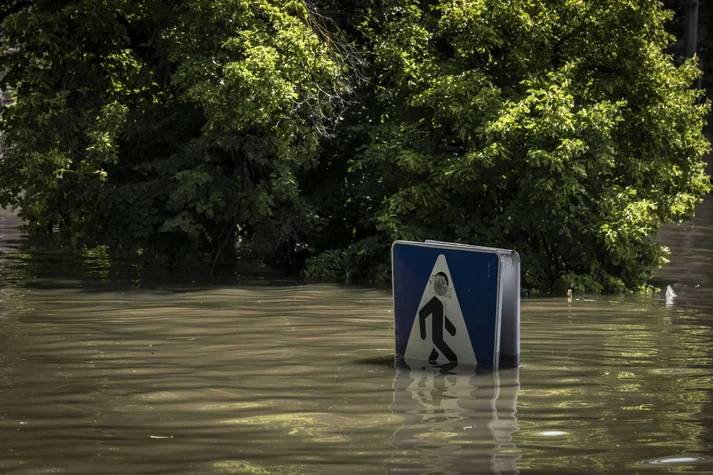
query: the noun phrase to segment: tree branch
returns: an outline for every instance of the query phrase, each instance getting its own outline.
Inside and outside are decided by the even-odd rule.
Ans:
[[[4,22],[10,16],[15,14],[32,5],[33,1],[31,0],[20,0],[0,8],[0,24]]]

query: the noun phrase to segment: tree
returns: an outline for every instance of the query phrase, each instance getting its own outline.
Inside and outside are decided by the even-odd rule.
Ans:
[[[314,164],[314,150],[346,88],[343,63],[315,29],[317,21],[301,1],[234,0],[162,1],[154,0],[52,1],[18,2],[6,11],[2,24],[2,67],[8,69],[1,86],[14,90],[15,102],[2,111],[2,157],[0,161],[0,205],[17,207],[33,233],[49,233],[77,245],[107,244],[116,252],[141,254],[147,257],[200,258],[214,263],[233,251],[237,243],[272,254],[289,248],[299,231],[309,226],[313,212],[301,197],[296,175]]]
[[[700,158],[709,146],[701,132],[707,108],[694,84],[700,73],[693,58],[676,65],[665,49],[672,39],[663,28],[671,16],[657,0],[359,0],[351,3],[332,0],[138,0],[15,0],[0,8],[2,27],[1,69],[6,70],[0,89],[13,91],[15,100],[1,112],[3,154],[0,158],[0,205],[18,207],[33,234],[45,233],[77,245],[107,244],[113,252],[218,262],[238,248],[281,263],[291,261],[297,247],[315,252],[305,268],[308,277],[388,279],[388,248],[392,239],[439,239],[515,248],[523,255],[525,286],[540,288],[570,287],[601,291],[638,287],[663,260],[665,252],[654,240],[660,224],[688,216],[710,186]]]
[[[663,223],[688,217],[703,194],[710,189],[701,158],[709,146],[701,131],[708,106],[700,102],[701,92],[691,87],[700,73],[693,59],[677,67],[664,50],[672,39],[663,27],[670,14],[655,0],[604,0],[595,2],[527,0],[506,2],[498,0],[386,1],[362,17],[361,30],[373,59],[370,71],[372,87],[351,117],[353,121],[342,129],[347,145],[352,137],[366,137],[366,143],[354,153],[342,148],[349,160],[348,186],[356,190],[349,207],[360,210],[373,209],[372,217],[358,216],[352,235],[310,260],[307,270],[308,276],[386,276],[388,245],[392,239],[440,239],[517,249],[523,256],[525,286],[540,288],[573,288],[600,291],[634,288],[645,282],[653,268],[663,262],[665,251],[655,240],[656,229]],[[341,228],[344,214],[332,215],[332,227]]]

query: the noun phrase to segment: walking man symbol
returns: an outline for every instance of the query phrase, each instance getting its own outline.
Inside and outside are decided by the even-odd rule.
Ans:
[[[439,254],[430,272],[423,276],[423,292],[417,306],[413,307],[409,336],[404,354],[404,360],[415,362],[427,360],[432,364],[441,365],[463,364],[477,366],[474,350],[458,299],[457,291],[458,285],[450,271],[444,254]]]
[[[418,312],[419,318],[420,334],[421,340],[426,340],[427,336],[426,329],[426,319],[431,315],[431,336],[434,347],[429,356],[429,361],[435,362],[438,358],[439,352],[451,362],[457,362],[457,356],[444,340],[444,329],[452,336],[456,336],[456,328],[448,318],[444,311],[444,306],[439,297],[446,297],[448,292],[449,284],[448,278],[444,272],[438,272],[433,278],[433,287],[436,294]]]

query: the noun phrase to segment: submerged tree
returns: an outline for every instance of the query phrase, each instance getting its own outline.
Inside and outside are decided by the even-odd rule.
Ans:
[[[103,243],[118,251],[177,257],[202,256],[214,262],[230,252],[237,241],[261,243],[267,253],[286,247],[309,224],[313,213],[302,198],[295,175],[314,164],[314,150],[345,89],[343,62],[313,28],[316,20],[301,1],[233,0],[163,1],[154,0],[52,1],[17,2],[6,14],[2,24],[4,87],[14,90],[15,103],[2,112],[2,157],[0,161],[0,204],[17,207],[33,232],[49,232],[78,244]]]
[[[599,291],[632,288],[644,283],[666,252],[654,239],[659,224],[687,217],[710,185],[701,159],[709,144],[701,133],[707,108],[693,84],[700,73],[693,59],[677,67],[664,50],[672,39],[663,28],[669,15],[656,0],[619,0],[550,2],[538,0],[484,0],[388,1],[364,14],[361,29],[373,58],[371,96],[352,116],[353,122],[343,129],[343,143],[350,144],[350,137],[361,137],[367,142],[352,155],[346,146],[339,151],[350,156],[348,180],[356,193],[349,197],[352,210],[373,209],[372,217],[355,212],[360,227],[339,246],[332,246],[309,262],[308,275],[372,275],[376,268],[386,276],[388,243],[394,239],[439,239],[515,248],[523,255],[525,284],[539,288],[570,287]],[[332,216],[334,227],[353,220],[338,212]]]
[[[18,207],[33,233],[48,233],[79,245],[106,244],[114,251],[217,261],[239,245],[284,263],[299,240],[318,253],[308,261],[307,276],[376,278],[388,275],[388,246],[393,239],[439,239],[515,248],[523,255],[526,286],[612,290],[638,287],[665,255],[654,239],[659,224],[688,216],[709,185],[700,156],[709,148],[701,132],[707,107],[693,85],[699,74],[694,58],[677,67],[664,50],[673,39],[663,29],[669,15],[656,0],[360,0],[353,2],[287,0],[100,0],[18,0],[0,8],[2,89],[12,89],[15,99],[1,115],[0,205]],[[364,77],[338,125],[328,128],[342,107],[349,74]],[[353,45],[347,48],[331,34],[339,29]],[[369,62],[355,72],[354,50]]]

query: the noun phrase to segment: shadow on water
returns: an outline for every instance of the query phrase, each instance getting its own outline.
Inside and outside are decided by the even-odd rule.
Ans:
[[[77,249],[60,245],[52,241],[26,239],[21,230],[21,221],[15,216],[5,211],[0,213],[0,277],[5,282],[26,288],[45,289],[81,289],[87,291],[125,290],[132,289],[153,289],[169,292],[197,292],[221,286],[283,286],[300,285],[302,281],[294,277],[286,276],[258,261],[244,260],[232,265],[218,266],[215,270],[206,265],[170,267],[164,264],[143,263],[136,260],[116,258],[100,247],[95,249]]]
[[[386,367],[393,368],[395,364],[394,361],[394,353],[385,355],[373,356],[356,360],[355,359],[354,364],[361,365],[365,365]]]

